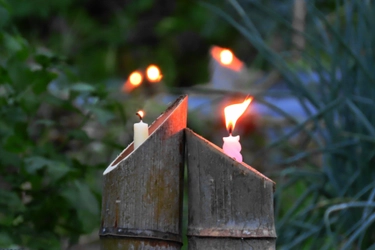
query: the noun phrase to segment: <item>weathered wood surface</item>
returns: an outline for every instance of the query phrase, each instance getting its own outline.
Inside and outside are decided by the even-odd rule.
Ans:
[[[188,179],[188,229],[189,249],[199,249],[203,250],[218,249],[262,249],[275,249],[276,234],[274,224],[273,195],[275,183],[271,180],[246,164],[237,161],[224,154],[220,148],[186,128],[185,133],[187,145]]]
[[[184,158],[185,148],[183,130],[186,126],[187,112],[187,97],[183,96],[174,102],[149,128],[150,137],[133,152],[133,143],[117,157],[108,168],[112,170],[104,175],[104,183],[102,207],[102,219],[100,233],[102,250],[127,249],[166,249],[170,250],[181,249],[181,237],[182,197]]]
[[[240,239],[236,238],[212,238],[193,237],[189,237],[189,249],[204,249],[208,250],[212,249],[219,250],[230,250],[234,249],[249,250],[262,250],[275,249],[275,240],[266,238],[267,239],[244,238]]]

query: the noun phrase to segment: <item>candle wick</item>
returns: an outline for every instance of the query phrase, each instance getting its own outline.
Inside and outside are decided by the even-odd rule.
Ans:
[[[232,136],[232,133],[233,129],[232,124],[230,124],[228,130],[229,135]]]
[[[139,113],[138,111],[136,114],[139,118],[141,122],[142,121],[142,117]]]

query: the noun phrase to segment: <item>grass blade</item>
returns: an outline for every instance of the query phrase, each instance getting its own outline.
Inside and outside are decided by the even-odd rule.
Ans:
[[[373,126],[363,113],[352,101],[348,100],[346,100],[346,104],[362,123],[367,129],[369,133],[373,136],[375,136],[375,129]]]

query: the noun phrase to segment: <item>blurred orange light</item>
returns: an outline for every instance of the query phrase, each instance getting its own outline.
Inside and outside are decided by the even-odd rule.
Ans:
[[[225,49],[220,52],[220,59],[221,63],[225,65],[230,65],[228,64],[232,63],[233,59],[233,54],[230,50],[226,49]]]
[[[130,74],[132,75],[129,76],[129,80],[130,84],[132,84],[134,86],[138,86],[142,83],[143,77],[141,73],[137,71],[134,72]]]
[[[211,57],[221,65],[224,67],[231,69],[231,70],[239,72],[240,71],[244,68],[244,63],[235,56],[231,50],[217,46],[212,46],[210,51]]]
[[[147,77],[150,82],[156,82],[160,81],[162,77],[160,69],[155,65],[151,65],[147,67],[146,72]]]

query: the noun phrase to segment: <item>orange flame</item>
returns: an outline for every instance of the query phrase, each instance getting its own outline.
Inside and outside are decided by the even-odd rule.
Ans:
[[[231,64],[233,61],[233,54],[230,50],[226,49],[225,49],[220,52],[220,61],[222,64],[227,65]]]
[[[134,86],[134,87],[138,86],[142,83],[143,77],[141,73],[137,71],[134,71],[134,72],[130,74],[129,79],[130,84]]]
[[[146,70],[146,74],[149,81],[152,82],[159,82],[162,78],[161,72],[159,68],[155,65],[149,65]]]
[[[122,88],[122,91],[129,93],[135,88],[142,84],[143,80],[143,76],[142,72],[137,70],[138,71],[133,71],[129,76],[127,80],[124,84]]]
[[[243,103],[236,104],[230,105],[224,108],[224,112],[226,124],[226,127],[229,133],[232,134],[232,132],[238,119],[246,110],[249,105],[253,99],[253,97],[247,97],[244,101]]]
[[[218,62],[224,67],[226,67],[234,71],[241,71],[244,66],[244,63],[237,58],[233,53],[231,50],[223,48],[217,46],[213,46],[210,51],[212,58]]]
[[[144,116],[144,112],[141,110],[137,112],[136,115],[142,120]]]

